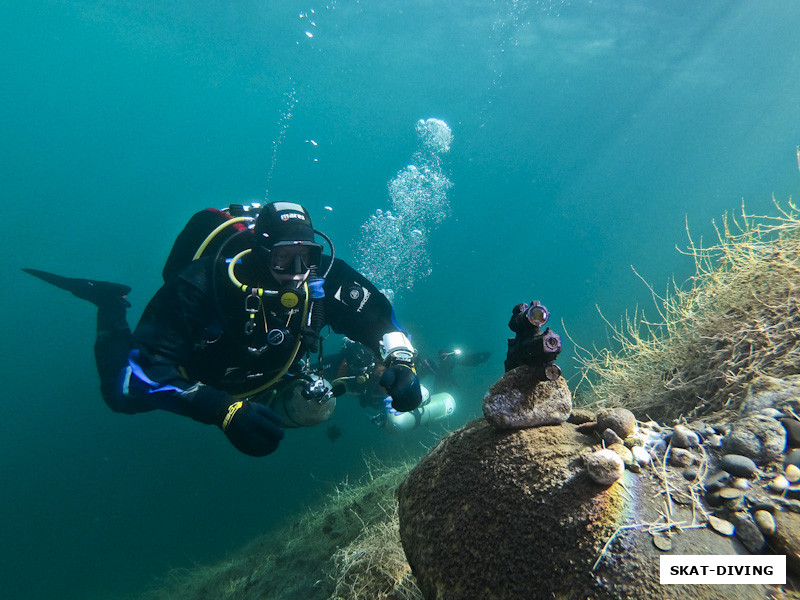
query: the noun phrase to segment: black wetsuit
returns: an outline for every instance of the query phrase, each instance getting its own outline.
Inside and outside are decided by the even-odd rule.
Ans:
[[[102,306],[98,314],[98,335],[96,350],[104,399],[114,411],[130,413],[161,409],[185,415],[202,422],[218,424],[231,402],[231,394],[245,395],[269,381],[291,361],[296,366],[314,340],[307,335],[301,336],[299,351],[294,355],[295,342],[302,328],[302,303],[293,311],[282,306],[276,297],[262,297],[263,309],[256,313],[251,333],[246,333],[246,322],[251,318],[246,309],[247,294],[234,286],[228,278],[222,265],[214,266],[212,258],[204,258],[191,263],[162,287],[151,299],[132,337],[124,324],[124,309]],[[403,331],[396,321],[390,302],[373,284],[343,261],[336,259],[323,283],[324,297],[322,323],[378,353],[380,340],[386,332]],[[246,261],[235,271],[241,281],[271,289],[277,286],[268,271]],[[269,344],[268,333],[277,329],[287,337],[282,344]],[[324,257],[319,270],[324,273],[330,263],[330,257]]]

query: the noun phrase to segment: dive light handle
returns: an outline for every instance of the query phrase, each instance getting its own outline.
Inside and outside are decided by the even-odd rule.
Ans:
[[[416,355],[416,351],[405,333],[400,331],[385,333],[379,344],[381,357],[384,364],[390,364],[403,363],[412,365]]]

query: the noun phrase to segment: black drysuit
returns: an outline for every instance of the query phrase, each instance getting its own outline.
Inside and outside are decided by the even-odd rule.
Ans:
[[[264,296],[260,303],[233,285],[222,267],[208,257],[194,261],[165,283],[151,300],[132,336],[125,337],[124,310],[102,307],[98,314],[98,335],[96,350],[104,400],[114,411],[130,413],[161,409],[185,415],[204,423],[219,424],[233,399],[230,395],[246,396],[281,372],[290,360],[296,366],[308,348],[309,338],[302,335],[300,349],[292,359],[295,342],[301,330],[302,301],[293,311],[282,306],[277,298]],[[323,283],[323,310],[323,324],[378,353],[380,339],[386,332],[401,331],[389,301],[373,284],[343,261],[336,259]],[[245,257],[244,263],[236,267],[237,278],[273,289],[277,286],[266,268],[259,267]],[[331,260],[325,255],[319,270],[324,273]],[[251,333],[246,333],[248,319],[254,321]],[[283,336],[283,343],[275,345],[268,341],[269,334],[273,342]],[[246,308],[257,309],[252,319]]]

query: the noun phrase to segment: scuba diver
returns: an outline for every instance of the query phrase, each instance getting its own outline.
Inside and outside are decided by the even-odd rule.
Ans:
[[[337,394],[322,372],[321,329],[326,326],[362,344],[379,358],[383,369],[379,382],[398,414],[415,410],[423,400],[415,366],[416,351],[396,319],[390,302],[371,282],[336,256],[330,238],[313,228],[310,215],[300,203],[274,202],[264,205],[233,205],[226,210],[208,209],[195,214],[178,237],[163,270],[164,283],[147,306],[133,334],[126,320],[128,285],[93,280],[68,278],[33,269],[22,270],[98,306],[95,352],[103,399],[112,410],[129,414],[162,409],[218,426],[237,449],[251,456],[264,456],[276,450],[286,428],[312,426],[329,419],[335,407]],[[324,255],[316,235],[327,241],[331,256]]]
[[[429,359],[424,359],[420,365],[421,378],[426,371],[430,371],[433,375],[434,379],[433,391],[437,392],[458,387],[458,383],[455,377],[454,372],[456,365],[472,367],[485,363],[490,357],[491,352],[466,352],[459,348],[448,348],[437,351],[438,362],[434,362]]]
[[[345,337],[340,351],[333,355],[326,355],[323,367],[326,378],[331,381],[334,389],[357,396],[361,406],[379,411],[370,421],[388,431],[397,432],[425,426],[449,416],[455,411],[455,401],[451,393],[459,386],[454,375],[455,365],[477,366],[486,362],[490,356],[490,352],[466,352],[459,348],[439,349],[437,362],[431,359],[418,357],[416,370],[421,381],[428,377],[434,379],[431,391],[421,385],[422,401],[420,407],[413,411],[405,412],[396,411],[387,398],[380,384],[386,366],[375,360],[375,356],[366,346]]]

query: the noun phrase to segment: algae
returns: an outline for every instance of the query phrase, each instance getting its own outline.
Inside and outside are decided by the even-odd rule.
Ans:
[[[399,542],[395,489],[413,465],[405,463],[395,466],[371,465],[369,475],[361,483],[339,485],[321,506],[308,511],[296,522],[259,538],[232,556],[216,565],[170,572],[159,585],[142,596],[140,600],[364,600],[368,599],[413,600],[420,598]]]
[[[577,345],[577,356],[582,368],[581,393],[595,406],[624,406],[641,417],[664,420],[681,417],[699,417],[739,408],[745,386],[759,375],[781,378],[797,373],[800,354],[800,213],[790,200],[786,208],[773,199],[777,215],[748,215],[743,205],[739,216],[725,214],[720,225],[714,223],[717,234],[716,242],[708,246],[693,241],[690,233],[687,254],[695,260],[695,274],[681,287],[674,282],[666,294],[660,295],[649,286],[659,318],[650,322],[638,308],[623,317],[619,326],[608,322],[613,342],[611,347],[588,350]]]

